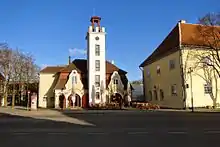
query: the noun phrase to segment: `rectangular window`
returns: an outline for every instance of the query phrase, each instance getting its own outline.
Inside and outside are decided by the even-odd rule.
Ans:
[[[96,71],[100,71],[100,60],[95,60],[95,65]]]
[[[175,68],[175,60],[170,60],[169,63],[169,69],[171,70]]]
[[[96,87],[100,87],[100,75],[95,75],[95,83]]]
[[[114,84],[118,84],[118,79],[114,79]]]
[[[100,99],[100,93],[98,92],[96,92],[96,99]]]
[[[209,84],[204,84],[204,90],[205,94],[211,94],[212,92],[212,86]]]
[[[100,45],[97,45],[96,43],[95,48],[95,54],[96,56],[100,56]]]
[[[77,78],[78,77],[74,76],[72,78],[72,84],[77,84]]]
[[[178,85],[175,84],[171,85],[171,95],[172,95],[176,96],[177,94],[177,86]]]
[[[160,66],[157,66],[157,70],[156,68],[157,75],[160,75],[161,70],[160,72]]]
[[[149,79],[150,76],[150,71],[148,67],[146,70],[146,74]]]

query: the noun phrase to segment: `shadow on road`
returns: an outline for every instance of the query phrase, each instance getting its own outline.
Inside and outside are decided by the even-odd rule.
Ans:
[[[55,128],[59,129],[72,128],[81,128],[92,127],[90,126],[83,125],[77,124],[76,124],[65,122],[58,121],[45,119],[41,118],[36,118],[23,116],[13,115],[5,113],[0,113],[0,130],[10,130],[22,128],[23,129],[39,129],[37,128],[46,129]]]

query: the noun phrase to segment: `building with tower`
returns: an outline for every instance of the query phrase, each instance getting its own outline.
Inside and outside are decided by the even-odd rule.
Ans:
[[[131,101],[132,88],[126,76],[127,72],[121,69],[112,63],[106,60],[106,35],[105,28],[100,26],[101,17],[93,16],[91,19],[91,24],[88,29],[86,37],[87,45],[87,59],[76,59],[72,61],[69,57],[69,64],[62,66],[49,66],[42,69],[40,73],[39,92],[38,106],[45,108],[68,108],[81,107],[86,108],[94,104],[103,104],[122,101],[126,103]]]

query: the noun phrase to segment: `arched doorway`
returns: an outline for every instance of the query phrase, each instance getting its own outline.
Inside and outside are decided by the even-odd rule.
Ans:
[[[81,107],[81,99],[79,95],[77,94],[75,94],[75,106],[77,107]]]
[[[71,108],[73,107],[73,103],[72,96],[74,95],[70,94],[68,98],[68,107]]]
[[[59,106],[61,109],[65,108],[66,104],[65,96],[62,94],[59,96]]]

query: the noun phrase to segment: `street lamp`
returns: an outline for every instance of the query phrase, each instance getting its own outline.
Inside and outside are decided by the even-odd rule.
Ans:
[[[192,84],[192,74],[193,70],[192,67],[190,67],[188,72],[190,75],[190,82],[191,96],[191,102],[192,108],[192,112],[194,112],[194,106],[193,101],[193,97]]]

